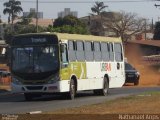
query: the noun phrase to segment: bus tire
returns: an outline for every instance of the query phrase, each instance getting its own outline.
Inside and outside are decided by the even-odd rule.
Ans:
[[[134,83],[135,86],[139,84],[139,80],[136,80]]]
[[[100,95],[107,96],[108,94],[109,86],[109,82],[107,78],[105,77],[104,76],[103,89],[100,90]]]
[[[34,96],[30,93],[24,93],[25,100],[27,101],[31,101],[33,97]]]
[[[95,95],[106,96],[108,95],[109,83],[108,79],[105,77],[104,76],[103,89],[93,90],[93,91]]]
[[[74,100],[75,99],[76,91],[76,85],[74,79],[71,79],[70,84],[70,89],[68,93],[67,91],[67,98],[71,100]]]

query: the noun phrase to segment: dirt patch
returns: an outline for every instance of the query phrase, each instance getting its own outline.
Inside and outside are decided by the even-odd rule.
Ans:
[[[158,85],[159,87],[160,83],[160,72],[157,70],[160,69],[160,65],[154,66],[146,64],[142,59],[143,53],[138,45],[129,45],[131,46],[126,46],[127,52],[126,50],[126,54],[125,52],[128,62],[134,66],[140,73],[140,80],[139,85],[142,86],[149,86],[156,85],[156,86]],[[130,48],[127,48],[128,47]]]
[[[160,85],[160,73],[159,73],[152,68],[153,67],[143,67],[145,68],[140,68],[139,71],[141,72],[140,85]]]

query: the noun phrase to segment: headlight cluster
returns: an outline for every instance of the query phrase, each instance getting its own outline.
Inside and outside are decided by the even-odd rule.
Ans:
[[[16,84],[17,85],[21,85],[21,82],[17,79],[14,77],[12,77],[12,83]]]
[[[139,72],[136,72],[136,75],[137,77],[141,75],[140,74]]]
[[[59,74],[56,75],[48,81],[48,84],[52,84],[55,83],[60,80]]]

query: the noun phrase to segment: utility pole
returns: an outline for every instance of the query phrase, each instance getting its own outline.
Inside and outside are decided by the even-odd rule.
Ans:
[[[38,34],[38,0],[36,2],[36,31]]]
[[[147,23],[146,21],[147,21],[145,18],[145,41],[146,39],[146,33],[147,27],[146,29],[147,25],[146,27]]]

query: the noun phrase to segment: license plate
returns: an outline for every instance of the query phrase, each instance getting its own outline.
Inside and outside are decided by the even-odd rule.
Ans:
[[[128,77],[134,77],[134,75],[128,75]]]

